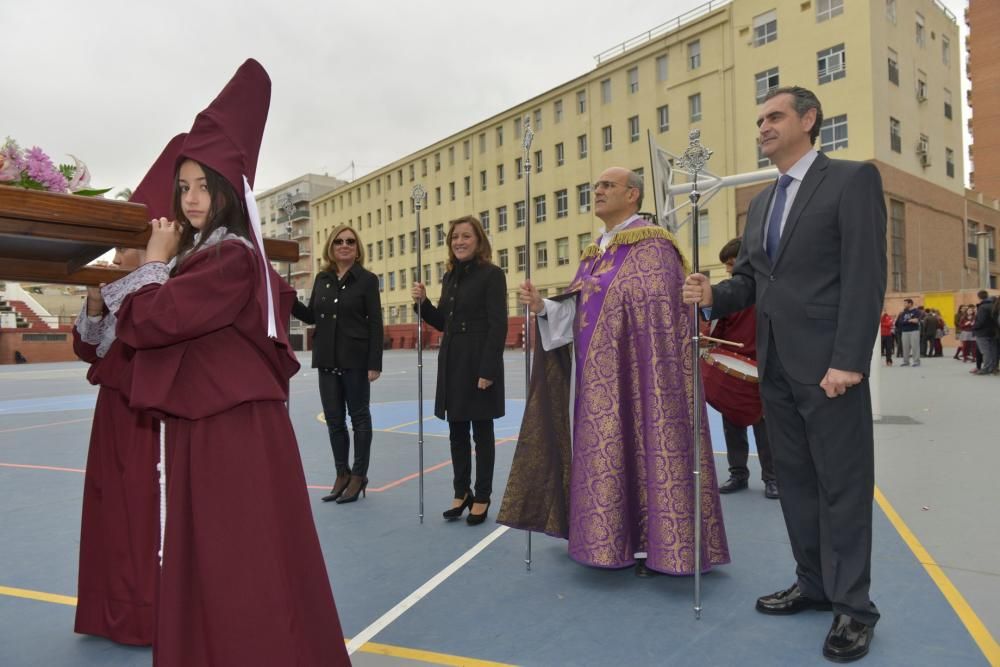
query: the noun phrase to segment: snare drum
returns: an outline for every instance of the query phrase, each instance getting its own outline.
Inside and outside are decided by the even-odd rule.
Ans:
[[[762,418],[762,409],[759,393],[757,366],[754,360],[726,349],[717,347],[703,352],[701,366],[705,398],[707,402],[724,416],[727,420],[740,427],[747,427],[757,423]]]

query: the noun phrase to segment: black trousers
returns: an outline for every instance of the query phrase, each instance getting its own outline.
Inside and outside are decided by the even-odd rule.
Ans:
[[[893,347],[895,343],[893,335],[881,336],[881,345],[882,353],[887,363],[892,364]]]
[[[476,461],[476,477],[474,491],[474,501],[484,503],[490,500],[495,458],[495,440],[493,420],[475,421],[449,421],[450,443],[454,475],[454,498],[461,499],[472,489],[471,478],[471,459],[470,424],[475,445]]]
[[[723,428],[726,445],[730,476],[744,480],[749,479],[748,459],[749,455],[749,445],[746,427],[737,426],[723,417]],[[761,468],[761,477],[764,482],[776,480],[765,419],[762,419],[752,426]]]
[[[319,390],[337,473],[342,474],[348,473],[366,477],[369,466],[372,437],[372,421],[370,411],[370,386],[366,369],[319,369]],[[349,447],[346,418],[349,412],[354,436],[355,453],[352,467],[348,465]]]
[[[786,373],[772,337],[769,347],[761,390],[776,473],[781,485],[781,506],[797,568],[798,584],[806,597],[831,600],[835,613],[843,613],[866,625],[875,625],[880,615],[869,596],[874,482],[874,446],[870,392],[867,378],[840,397],[829,399],[818,385],[799,384]]]

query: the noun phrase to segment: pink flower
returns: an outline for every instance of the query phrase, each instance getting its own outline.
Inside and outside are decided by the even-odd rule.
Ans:
[[[48,191],[63,193],[67,192],[68,184],[67,179],[60,173],[51,160],[39,147],[35,146],[26,151],[25,158],[27,163],[26,170],[28,177],[38,183]]]
[[[7,156],[1,153],[0,154],[0,182],[8,182],[20,180],[20,170],[15,162]]]
[[[86,190],[90,188],[90,181],[91,175],[85,163],[70,153],[69,155],[74,161],[75,165],[72,177],[68,185],[69,192],[76,192],[82,190]]]

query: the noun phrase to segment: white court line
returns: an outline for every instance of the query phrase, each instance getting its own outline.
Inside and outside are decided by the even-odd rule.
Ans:
[[[359,633],[355,635],[347,645],[347,650],[349,655],[354,653],[408,610],[502,535],[510,529],[506,526],[500,526],[486,537],[426,582],[404,599]]]

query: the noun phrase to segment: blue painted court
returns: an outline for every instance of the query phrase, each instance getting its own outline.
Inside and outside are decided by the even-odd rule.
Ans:
[[[827,665],[819,653],[832,616],[812,611],[793,617],[768,617],[753,611],[756,597],[791,585],[795,571],[777,501],[765,499],[758,469],[752,469],[750,490],[722,497],[733,563],[703,577],[702,619],[693,618],[693,580],[663,576],[639,580],[631,570],[611,571],[586,568],[568,559],[565,541],[534,534],[531,572],[524,565],[526,534],[493,523],[507,477],[523,406],[523,362],[515,352],[506,356],[507,416],[496,423],[498,446],[491,519],[477,528],[440,519],[452,496],[447,426],[433,417],[432,400],[424,401],[425,517],[418,520],[418,464],[415,353],[395,350],[386,354],[384,376],[372,387],[375,431],[368,497],[348,506],[320,502],[335,477],[314,374],[307,367],[293,380],[290,406],[333,590],[346,636],[365,640],[352,657],[356,665]],[[0,666],[149,665],[152,652],[72,633],[82,484],[95,390],[86,383],[84,364],[50,364],[0,369]],[[931,525],[931,510],[912,512],[915,495],[899,484],[899,441],[909,443],[908,458],[921,446],[912,437],[934,440],[937,430],[919,405],[908,414],[921,424],[878,425],[876,431],[881,502],[876,506],[872,594],[883,615],[865,665],[946,666],[997,664],[996,633],[1000,612],[976,591],[990,595],[1000,576],[986,570],[982,579],[964,579],[950,568],[989,570],[971,554],[967,563],[935,561],[935,553],[948,554],[948,526]],[[720,417],[710,416],[719,477],[727,478]],[[424,358],[425,398],[433,397],[435,353]],[[993,506],[968,509],[981,512],[981,527],[990,525]],[[984,533],[971,541],[970,550],[996,539]],[[883,384],[914,382],[915,376],[883,378]],[[931,577],[941,572],[947,585]]]

